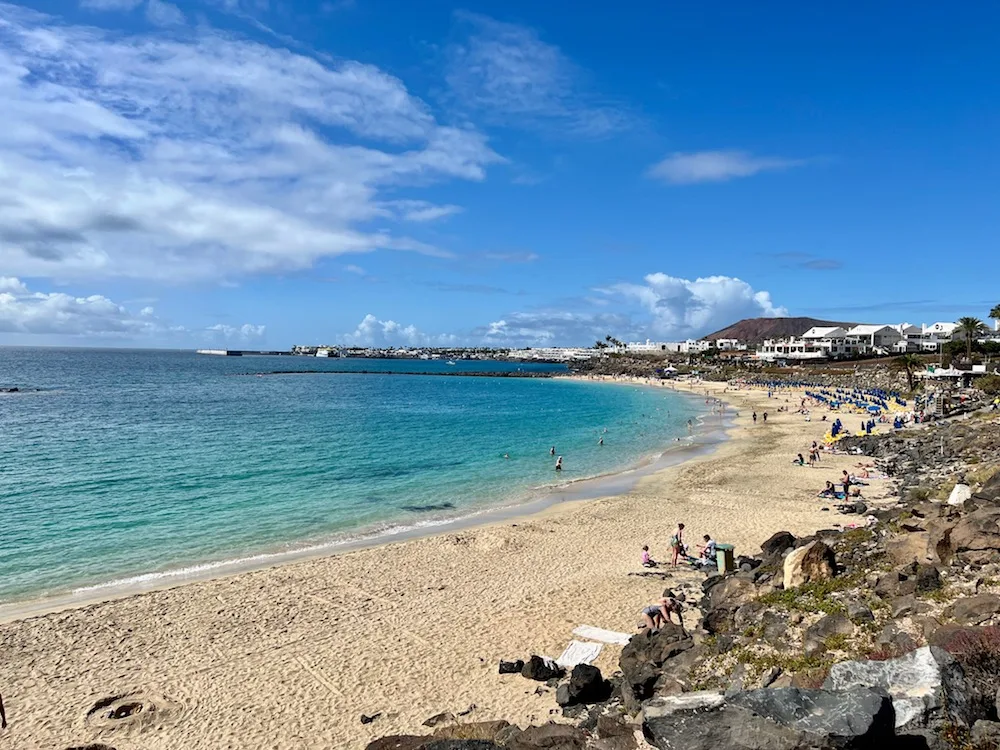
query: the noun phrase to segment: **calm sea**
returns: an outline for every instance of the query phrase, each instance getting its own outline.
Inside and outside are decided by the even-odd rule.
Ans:
[[[304,548],[337,540],[436,523],[491,507],[538,498],[560,483],[619,471],[687,437],[686,421],[704,411],[702,402],[663,390],[560,380],[389,374],[402,371],[441,372],[562,368],[495,363],[264,357],[226,358],[165,351],[0,348],[0,387],[18,386],[22,391],[0,397],[0,602],[63,594],[113,582],[123,585],[180,570],[194,572],[222,561]],[[564,457],[564,472],[555,474],[551,447]]]

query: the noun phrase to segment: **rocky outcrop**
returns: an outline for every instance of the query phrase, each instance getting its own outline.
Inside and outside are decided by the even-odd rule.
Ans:
[[[893,714],[891,702],[886,695],[866,688],[853,688],[841,691],[807,690],[789,687],[762,689],[739,693],[728,701],[709,695],[699,696],[689,707],[683,704],[644,713],[643,732],[649,742],[663,750],[719,750],[723,748],[766,748],[770,750],[796,750],[800,748],[845,748],[870,747],[893,739]]]
[[[643,631],[632,637],[622,652],[619,663],[623,676],[622,691],[626,706],[637,710],[637,705],[634,701],[643,701],[653,696],[654,687],[663,674],[664,668],[668,661],[692,649],[695,644],[684,629],[677,625],[667,624],[657,632]]]
[[[559,686],[556,699],[560,706],[595,703],[606,700],[609,696],[611,691],[610,683],[604,679],[598,668],[588,664],[578,664],[573,669],[569,681]]]
[[[978,717],[974,714],[962,667],[948,652],[936,647],[924,647],[898,658],[885,661],[852,661],[833,665],[824,686],[828,690],[840,691],[860,687],[868,687],[883,690],[890,696],[895,714],[896,733],[902,735],[915,734],[927,737],[935,736],[948,724],[970,727]]]

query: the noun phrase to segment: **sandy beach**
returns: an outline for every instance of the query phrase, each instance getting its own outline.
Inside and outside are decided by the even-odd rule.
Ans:
[[[648,543],[655,558],[667,558],[667,542],[677,521],[685,522],[691,546],[706,532],[748,554],[777,529],[802,534],[858,519],[824,510],[816,492],[856,463],[857,457],[825,454],[818,468],[793,466],[792,459],[821,437],[828,424],[777,407],[797,407],[799,396],[748,390],[723,392],[724,384],[703,383],[679,389],[722,396],[738,414],[729,440],[713,452],[643,478],[631,492],[617,497],[566,503],[514,520],[216,579],[0,624],[0,685],[10,726],[0,733],[0,747],[65,748],[99,742],[120,750],[251,748],[362,747],[375,736],[422,731],[421,722],[438,712],[467,713],[468,721],[503,717],[523,725],[555,717],[555,693],[517,675],[497,675],[497,661],[538,654],[559,656],[580,624],[633,632],[640,608],[658,597],[663,581],[637,576],[641,546]],[[147,709],[124,719],[108,719],[106,710],[91,711],[100,701],[130,694]],[[615,670],[621,647],[606,646],[595,664],[608,673]],[[884,497],[885,482],[872,479],[866,498]],[[751,423],[752,409],[769,412],[768,422]],[[683,572],[673,580],[701,580],[696,573]],[[361,715],[380,715],[370,724],[361,724]],[[698,613],[688,610],[688,626],[695,626]]]

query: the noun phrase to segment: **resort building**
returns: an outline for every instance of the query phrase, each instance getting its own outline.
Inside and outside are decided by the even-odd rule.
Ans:
[[[936,352],[940,352],[944,344],[948,343],[953,339],[955,332],[958,327],[957,323],[945,322],[938,322],[929,326],[923,325],[922,332],[921,347],[923,351]]]
[[[903,336],[898,327],[889,325],[865,324],[852,327],[847,333],[849,343],[858,354],[888,354],[894,351],[896,344],[903,340]]]

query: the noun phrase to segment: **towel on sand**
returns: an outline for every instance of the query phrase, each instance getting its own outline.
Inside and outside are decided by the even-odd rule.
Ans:
[[[595,641],[612,644],[623,645],[627,645],[631,637],[629,634],[606,630],[588,625],[582,625],[573,630],[573,635]]]
[[[589,664],[593,662],[601,652],[602,646],[600,643],[586,643],[579,641],[573,640],[558,659],[556,659],[556,663],[561,667],[568,670],[579,664]]]

